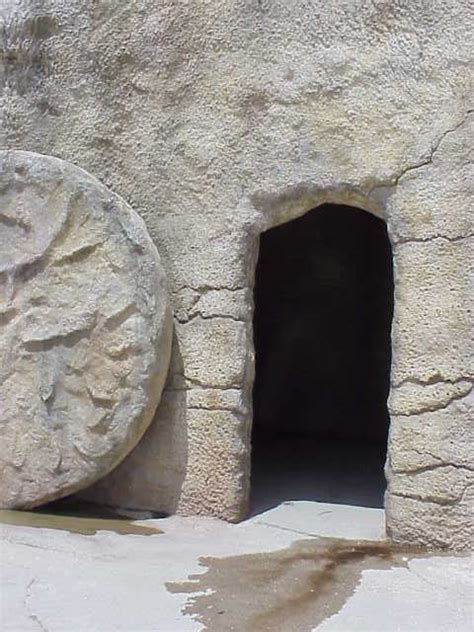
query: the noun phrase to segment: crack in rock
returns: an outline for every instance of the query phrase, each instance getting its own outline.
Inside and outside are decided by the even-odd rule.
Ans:
[[[236,322],[243,323],[247,323],[248,321],[231,315],[219,314],[214,314],[207,316],[199,312],[196,312],[188,317],[176,316],[175,319],[180,325],[185,325],[197,319],[205,320],[207,321],[219,318],[220,319],[232,320]]]
[[[40,618],[33,612],[30,606],[29,602],[32,596],[31,594],[31,590],[34,584],[36,583],[37,579],[35,576],[29,583],[26,589],[24,600],[24,604],[27,614],[28,618],[35,622],[38,626],[42,632],[49,632],[42,622]]]
[[[471,377],[467,376],[463,376],[455,379],[444,378],[439,374],[437,374],[432,376],[426,380],[419,378],[413,377],[409,377],[405,378],[399,382],[392,384],[392,389],[396,389],[408,383],[423,386],[427,386],[445,383],[454,385],[460,382],[465,382],[474,381]]]
[[[465,114],[461,121],[441,134],[437,141],[433,144],[429,152],[429,155],[418,163],[409,166],[405,168],[397,175],[391,177],[385,182],[381,182],[371,187],[367,193],[367,197],[370,197],[376,189],[385,188],[391,188],[396,187],[404,176],[411,172],[432,164],[435,155],[445,138],[450,134],[455,132],[462,127],[474,110],[470,109]]]
[[[437,404],[428,405],[407,413],[401,412],[397,412],[393,413],[394,416],[399,417],[408,417],[420,415],[425,413],[434,412],[446,409],[454,402],[468,397],[473,390],[473,386],[471,384],[470,387],[465,391],[459,394],[451,396],[446,402],[441,402]]]
[[[185,389],[177,389],[180,390],[188,390],[193,388],[196,386],[200,388],[206,389],[225,390],[240,390],[240,384],[218,385],[213,385],[204,383],[194,378],[191,378],[183,375],[182,377],[190,384],[187,384]]]
[[[445,468],[454,468],[458,470],[470,472],[474,472],[474,467],[470,467],[467,465],[459,465],[452,463],[448,463],[444,462],[440,459],[440,462],[435,464],[425,466],[421,466],[416,468],[410,469],[396,469],[392,467],[390,468],[392,473],[404,475],[409,476],[415,476],[423,473]],[[440,457],[432,457],[434,458],[438,458]]]
[[[398,239],[394,240],[394,245],[402,245],[414,243],[428,243],[435,240],[440,239],[453,243],[465,240],[474,237],[474,233],[469,233],[465,235],[461,235],[453,237],[442,235],[434,235],[424,238],[414,238]]]
[[[429,495],[411,494],[407,494],[400,492],[395,492],[391,491],[389,492],[391,496],[413,500],[425,503],[430,503],[442,506],[456,506],[462,502],[466,492],[473,484],[467,484],[462,493],[456,498],[452,499],[445,499]]]

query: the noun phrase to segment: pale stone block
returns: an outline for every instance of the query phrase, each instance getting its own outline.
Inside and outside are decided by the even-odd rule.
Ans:
[[[197,317],[187,323],[177,325],[177,332],[184,363],[184,371],[186,379],[190,385],[227,387],[240,387],[244,381],[245,377],[248,343],[248,327],[246,323],[220,317],[209,319],[204,319]]]

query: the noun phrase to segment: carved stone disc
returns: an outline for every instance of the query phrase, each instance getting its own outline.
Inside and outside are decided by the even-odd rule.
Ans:
[[[159,257],[141,218],[122,200],[81,169],[55,158],[21,151],[0,151],[0,506],[7,508],[30,508],[84,488],[112,470],[136,444],[151,421],[161,393],[169,361],[172,327],[163,271]]]

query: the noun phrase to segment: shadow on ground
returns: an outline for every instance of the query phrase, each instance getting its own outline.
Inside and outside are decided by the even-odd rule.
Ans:
[[[253,451],[251,494],[251,517],[286,502],[304,500],[376,508],[382,508],[386,483],[383,472],[385,457],[385,448],[376,443],[352,440],[327,440],[314,437],[277,435],[259,440]]]

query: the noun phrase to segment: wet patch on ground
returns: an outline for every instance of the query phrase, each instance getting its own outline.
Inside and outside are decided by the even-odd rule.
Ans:
[[[125,517],[117,510],[105,507],[100,507],[86,503],[76,503],[72,505],[57,503],[53,503],[33,511],[7,510],[0,510],[0,524],[62,530],[85,535],[93,535],[100,531],[111,531],[118,534],[129,535],[155,535],[163,533],[159,528],[137,524],[129,518]]]
[[[203,624],[205,630],[213,632],[309,632],[327,618],[338,612],[357,587],[364,569],[390,570],[395,567],[405,567],[410,559],[430,556],[426,551],[394,547],[386,543],[338,540],[317,538],[295,542],[288,548],[268,553],[249,554],[225,558],[201,558],[200,563],[208,569],[202,574],[190,576],[187,581],[167,584],[169,592],[192,594],[183,612]]]

